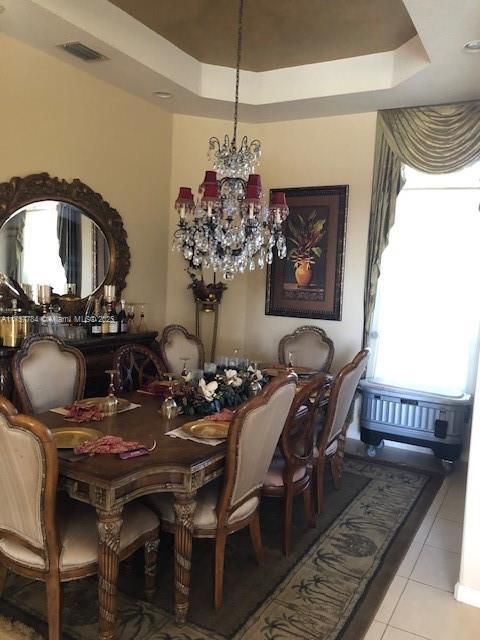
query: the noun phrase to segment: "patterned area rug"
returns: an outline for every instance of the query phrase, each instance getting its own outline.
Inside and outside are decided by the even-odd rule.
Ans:
[[[230,536],[226,557],[224,605],[217,614],[212,607],[213,549],[212,542],[195,540],[192,568],[191,606],[188,625],[178,628],[172,620],[172,555],[170,535],[162,539],[157,595],[153,603],[143,601],[141,556],[133,566],[122,568],[119,589],[119,640],[312,640],[361,640],[420,522],[442,481],[442,477],[378,462],[350,458],[346,460],[343,487],[339,492],[327,485],[325,511],[317,519],[317,529],[305,529],[300,497],[294,516],[294,551],[287,559],[281,555],[281,506],[278,500],[264,500],[261,513],[262,533],[266,554],[265,565],[256,567],[247,531]],[[64,589],[64,639],[95,640],[97,636],[96,580],[88,579],[67,584]],[[15,617],[41,631],[45,629],[45,597],[42,584],[10,575],[0,611],[11,618]]]
[[[0,640],[41,640],[40,636],[32,629],[27,627],[21,623],[10,620],[0,615]]]

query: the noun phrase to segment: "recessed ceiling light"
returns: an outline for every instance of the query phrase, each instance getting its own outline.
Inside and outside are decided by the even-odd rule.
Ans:
[[[473,40],[466,43],[463,47],[465,51],[470,52],[480,52],[480,39],[476,39],[478,40]]]
[[[164,91],[157,91],[153,92],[154,97],[155,96],[162,99],[167,99],[172,98],[172,94],[168,92]]]

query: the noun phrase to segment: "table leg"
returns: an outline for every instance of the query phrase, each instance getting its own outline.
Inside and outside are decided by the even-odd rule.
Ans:
[[[188,611],[192,545],[193,517],[196,506],[195,496],[196,492],[190,493],[174,493],[175,527],[175,615],[177,624],[181,624],[185,623]]]
[[[116,596],[119,562],[120,533],[122,524],[122,507],[116,507],[110,510],[97,508],[97,523],[99,543],[98,556],[99,571],[98,582],[99,616],[99,640],[114,640],[115,636],[116,610]]]

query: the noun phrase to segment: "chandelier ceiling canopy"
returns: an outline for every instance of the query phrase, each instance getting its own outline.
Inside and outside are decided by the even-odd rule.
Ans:
[[[242,49],[243,17],[244,0],[239,1],[236,77],[233,134],[231,139],[226,134],[222,142],[216,136],[209,139],[208,156],[213,165],[213,170],[207,170],[203,181],[199,187],[199,196],[195,199],[190,187],[181,187],[175,205],[179,219],[173,242],[173,250],[180,251],[192,269],[212,268],[215,273],[220,272],[226,280],[232,279],[236,273],[241,273],[271,264],[275,250],[279,258],[284,259],[287,253],[286,242],[282,229],[282,224],[289,212],[284,192],[272,192],[269,205],[264,201],[260,174],[254,173],[261,157],[261,142],[256,139],[249,142],[245,135],[237,146],[240,65]]]

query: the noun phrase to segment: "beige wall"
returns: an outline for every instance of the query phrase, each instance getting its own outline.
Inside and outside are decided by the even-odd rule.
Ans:
[[[2,90],[0,104],[0,181],[41,171],[70,180],[77,177],[101,194],[122,215],[132,256],[132,267],[127,280],[126,298],[134,301],[148,302],[147,320],[152,327],[160,329],[164,323],[167,259],[167,228],[170,180],[172,117],[159,108],[99,80],[71,66],[0,34],[0,78]]]
[[[260,167],[265,193],[272,187],[286,187],[349,184],[349,195],[342,321],[314,321],[264,315],[266,271],[236,277],[226,293],[221,308],[219,346],[217,353],[229,352],[234,346],[240,346],[248,356],[269,360],[276,357],[276,349],[280,337],[301,324],[311,323],[323,327],[335,343],[336,353],[334,368],[340,366],[360,348],[363,322],[363,288],[373,164],[376,113],[362,114],[256,125],[243,125],[243,132],[251,138],[259,137],[262,143],[263,155]],[[175,199],[179,186],[197,187],[209,165],[206,155],[208,138],[212,135],[220,136],[230,131],[232,123],[178,115],[174,117],[171,185],[171,202]],[[167,321],[184,323],[193,329],[193,306],[190,292],[183,290],[188,278],[182,273],[184,265],[178,254],[170,254],[168,280]],[[170,236],[173,231],[177,217],[171,210],[170,219]]]
[[[0,36],[2,96],[0,103],[2,153],[0,157],[0,181],[42,170],[66,179],[79,178],[101,193],[122,214],[132,255],[132,268],[127,281],[126,299],[149,302],[147,321],[158,330],[167,322],[179,322],[194,330],[194,307],[183,260],[169,249],[176,220],[173,204],[179,186],[188,185],[196,189],[210,163],[207,158],[208,137],[231,132],[231,122],[177,115],[172,117],[160,109],[90,76],[73,67],[4,36]],[[270,187],[348,184],[350,188],[342,322],[313,321],[325,329],[335,342],[337,366],[353,355],[360,345],[362,325],[362,297],[374,143],[375,113],[256,125],[240,125],[239,133],[261,138],[264,153],[260,167],[266,193]],[[282,335],[302,323],[302,319],[264,316],[265,275],[263,271],[238,277],[230,284],[221,307],[219,337],[217,354],[226,353],[238,346],[248,355],[268,359],[275,358],[277,342]],[[202,313],[203,334],[208,344],[213,319]]]

